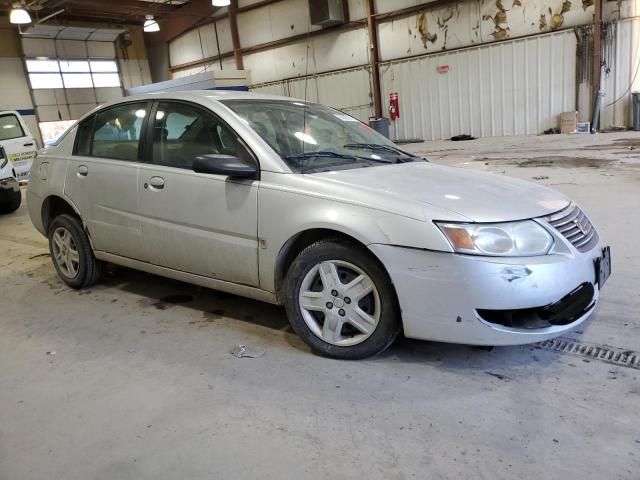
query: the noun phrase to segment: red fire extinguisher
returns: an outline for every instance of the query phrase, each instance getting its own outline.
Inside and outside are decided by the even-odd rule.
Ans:
[[[394,121],[400,117],[399,102],[399,94],[396,92],[389,94],[389,109],[390,121]]]

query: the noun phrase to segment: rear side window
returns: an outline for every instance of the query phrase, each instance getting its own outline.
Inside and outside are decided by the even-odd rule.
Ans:
[[[147,103],[131,103],[101,111],[81,124],[78,131],[78,137],[76,145],[76,154],[80,155],[122,160],[134,161],[138,160],[138,149],[144,120],[148,112]]]
[[[24,131],[17,117],[13,114],[6,114],[0,116],[0,141],[23,137],[25,136]]]

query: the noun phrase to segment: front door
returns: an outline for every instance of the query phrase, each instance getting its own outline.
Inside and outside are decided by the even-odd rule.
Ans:
[[[147,145],[148,151],[139,173],[140,210],[144,243],[151,257],[151,263],[165,267],[231,282],[254,286],[258,286],[257,235],[257,180],[235,180],[225,176],[195,173],[192,169],[193,160],[199,155],[224,154],[253,158],[246,147],[234,132],[207,109],[189,102],[158,102],[152,114]]]
[[[148,260],[147,249],[143,246],[141,223],[138,208],[138,178],[139,158],[141,153],[140,142],[145,120],[151,104],[146,102],[132,102],[103,110],[83,121],[79,126],[73,155],[68,162],[65,181],[65,193],[77,207],[88,229],[96,250],[143,261]]]

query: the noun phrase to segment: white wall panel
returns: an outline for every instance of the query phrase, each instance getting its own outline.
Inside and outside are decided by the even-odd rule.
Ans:
[[[210,57],[218,55],[218,41],[220,48],[220,53],[227,53],[233,50],[230,30],[230,26],[228,18],[224,18],[213,23],[191,30],[170,42],[169,47],[169,51],[170,65],[179,65],[201,60]],[[217,43],[215,33],[216,27],[218,32],[218,38]]]
[[[383,102],[388,102],[388,93],[398,92],[400,97],[400,119],[394,123],[396,138],[422,138],[426,140],[441,139],[464,133],[482,137],[518,134],[534,134],[558,125],[558,113],[575,109],[575,57],[576,41],[573,31],[567,31],[460,50],[381,64]],[[436,68],[441,65],[449,65],[449,73],[438,73]]]
[[[477,0],[460,2],[432,9],[424,12],[424,18],[420,18],[423,12],[380,22],[378,27],[381,59],[388,60],[410,56],[431,53],[479,44],[543,33],[551,31],[551,16],[561,12],[564,0],[534,0],[520,1],[521,5],[503,0],[504,12],[499,12],[496,0]],[[569,10],[563,14],[560,28],[564,28],[591,23],[593,15],[593,5],[583,9],[582,2],[573,1]],[[413,0],[378,0],[378,8],[380,12],[413,5],[421,2]],[[500,24],[500,29],[496,28],[495,19],[506,20]],[[544,26],[541,28],[541,16],[544,16]]]
[[[308,29],[309,9],[307,1],[295,0],[282,0],[265,7],[238,14],[238,28],[242,46],[251,46],[306,33]],[[321,27],[311,26],[311,30],[316,30]]]
[[[220,66],[220,62],[216,61],[214,62],[209,62],[205,64],[174,71],[172,74],[173,79],[204,72],[212,70],[221,70]],[[235,70],[235,60],[232,56],[227,58],[222,59],[222,70]]]
[[[603,74],[601,84],[605,94],[600,124],[601,128],[608,128],[612,126],[632,126],[631,92],[640,91],[640,18],[637,18],[621,21],[617,25],[614,60],[610,75]]]
[[[200,33],[202,40],[202,45],[204,54],[202,58],[206,58],[218,55],[220,53],[227,53],[233,51],[233,47],[231,38],[230,25],[227,17],[216,22],[200,27]],[[219,53],[215,34],[217,28],[218,35]]]
[[[252,92],[268,94],[282,95],[300,99],[305,99],[305,87],[307,100],[328,105],[341,110],[363,121],[367,121],[372,114],[372,100],[369,70],[361,66],[360,68],[309,76],[305,81],[305,77],[258,85],[251,88]]]
[[[368,63],[367,50],[367,31],[363,28],[350,30],[312,37],[309,42],[309,49],[308,56],[309,64],[307,70],[307,41],[303,40],[269,50],[245,55],[244,60],[245,68],[251,70],[251,77],[254,84],[264,83],[277,80],[332,70],[344,69]]]
[[[349,13],[349,17],[350,21],[362,19],[366,17],[366,9],[364,0],[347,0]]]

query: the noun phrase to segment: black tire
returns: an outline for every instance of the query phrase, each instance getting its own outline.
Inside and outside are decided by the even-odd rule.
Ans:
[[[95,258],[87,235],[80,221],[77,217],[68,214],[64,214],[56,217],[51,223],[48,231],[49,245],[52,261],[56,270],[61,278],[66,284],[75,289],[87,288],[95,284],[99,281],[102,271],[102,263]],[[54,233],[61,228],[63,228],[70,233],[78,253],[78,261],[77,274],[72,277],[66,274],[56,260],[53,244]]]
[[[20,206],[22,201],[22,195],[20,191],[18,192],[13,192],[6,203],[0,204],[0,214],[7,214],[15,212]]]
[[[310,346],[313,351],[323,356],[341,359],[359,359],[378,354],[391,345],[401,330],[400,312],[395,291],[387,272],[373,255],[361,246],[339,239],[329,239],[316,242],[306,248],[298,255],[289,268],[285,281],[284,304],[290,324],[296,333]],[[359,268],[371,279],[377,290],[380,302],[380,316],[374,331],[364,340],[354,345],[346,346],[335,345],[324,340],[314,333],[304,320],[299,301],[299,293],[304,279],[313,268],[324,261],[342,261],[347,262]]]

